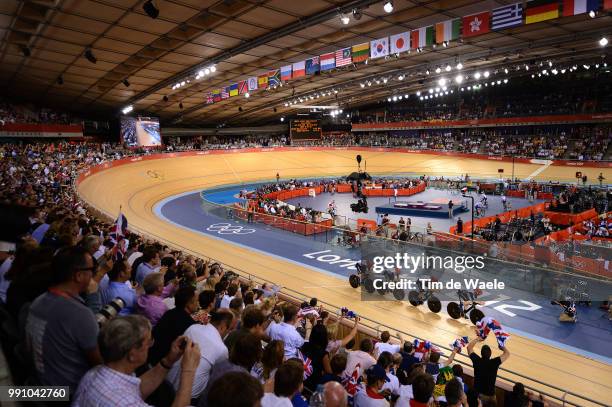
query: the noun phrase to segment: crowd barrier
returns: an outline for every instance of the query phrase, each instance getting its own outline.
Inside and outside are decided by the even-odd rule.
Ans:
[[[577,214],[572,214],[557,212],[549,211],[545,211],[544,214],[553,224],[565,226],[569,226],[577,224],[585,220],[590,219],[597,216],[595,209],[591,209]]]
[[[474,228],[484,228],[498,217],[502,223],[507,223],[512,219],[517,217],[520,218],[525,218],[530,217],[531,213],[535,214],[544,213],[549,204],[547,203],[539,203],[531,206],[504,212],[497,215],[480,218],[474,220]],[[470,234],[472,230],[472,221],[464,223],[463,228],[463,234]],[[451,226],[449,232],[452,234],[456,234],[456,226]]]

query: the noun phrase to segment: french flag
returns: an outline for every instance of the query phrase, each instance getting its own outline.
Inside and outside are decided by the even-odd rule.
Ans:
[[[320,56],[321,66],[321,71],[330,70],[334,68],[335,68],[335,55],[332,51],[332,53],[328,53]]]
[[[599,6],[599,0],[563,0],[563,16],[571,16],[590,12],[598,10]]]

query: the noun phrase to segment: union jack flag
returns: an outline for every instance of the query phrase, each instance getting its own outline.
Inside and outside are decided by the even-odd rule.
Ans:
[[[304,371],[303,378],[305,380],[313,373],[312,360],[301,352],[302,351],[298,351],[299,355],[303,362]]]
[[[129,242],[125,237],[127,232],[128,222],[126,217],[120,212],[109,234],[111,240],[114,244],[112,251],[112,256],[114,260],[121,260],[125,255],[127,251],[127,247]]]
[[[360,377],[360,364],[358,363],[355,367],[351,375],[347,376],[343,379],[342,384],[349,396],[349,401],[353,398],[358,391],[360,387],[359,379]]]
[[[490,317],[486,317],[477,323],[477,333],[480,338],[485,339],[492,330],[498,342],[499,349],[505,348],[505,341],[511,336],[506,332],[505,332],[499,322],[494,319]]]
[[[461,352],[462,348],[466,346],[469,342],[469,340],[467,336],[463,336],[455,340],[451,345],[451,347],[459,353]]]

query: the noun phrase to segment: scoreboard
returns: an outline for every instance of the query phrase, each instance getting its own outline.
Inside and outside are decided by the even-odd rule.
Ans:
[[[320,120],[312,119],[299,119],[295,120],[292,120],[290,126],[290,135],[292,140],[320,140],[322,137],[321,125]]]

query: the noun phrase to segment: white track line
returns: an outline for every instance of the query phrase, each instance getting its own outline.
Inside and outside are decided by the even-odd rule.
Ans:
[[[551,159],[548,163],[543,165],[537,169],[526,178],[527,180],[531,180],[532,179],[548,168],[553,162]]]

